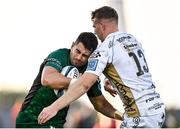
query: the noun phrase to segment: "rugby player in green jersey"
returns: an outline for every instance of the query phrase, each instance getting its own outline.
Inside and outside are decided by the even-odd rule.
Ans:
[[[97,38],[93,33],[89,32],[84,32],[80,34],[75,42],[73,42],[71,49],[59,49],[49,54],[48,56],[41,65],[39,72],[30,90],[23,103],[20,111],[16,119],[16,128],[49,128],[51,127],[62,128],[66,120],[67,113],[69,106],[66,107],[61,110],[50,120],[44,124],[38,125],[38,116],[42,109],[52,104],[56,100],[58,99],[53,89],[58,89],[60,90],[67,89],[70,82],[72,78],[68,78],[61,74],[61,71],[65,66],[72,65],[78,68],[79,72],[82,73],[86,70],[87,64],[88,59],[90,55],[96,48],[98,44]],[[95,109],[105,115],[111,118],[119,119],[118,115],[118,111],[104,98],[100,89],[100,82],[97,80],[93,87],[88,90],[87,94]]]

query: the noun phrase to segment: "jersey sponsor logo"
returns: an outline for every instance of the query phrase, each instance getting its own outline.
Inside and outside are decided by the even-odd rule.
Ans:
[[[131,39],[131,37],[129,36],[125,36],[118,38],[117,41],[120,42],[120,43],[125,41],[126,40]]]
[[[140,114],[137,106],[135,102],[135,100],[130,88],[123,83],[123,81],[122,81],[120,76],[118,76],[118,74],[115,68],[111,63],[108,67],[109,68],[106,68],[104,73],[106,77],[112,78],[111,79],[112,84],[116,87],[119,93],[121,99],[124,105],[124,108],[126,113],[129,117],[133,117],[140,116]]]
[[[45,63],[49,62],[53,62],[58,65],[61,66],[61,64],[57,59],[53,58],[47,58],[46,60],[45,58]]]
[[[60,70],[62,69],[62,65],[60,61],[54,58],[47,58],[46,60],[45,58],[44,64],[48,64],[49,63],[54,65],[58,67],[59,71]]]
[[[90,58],[94,58],[101,57],[101,55],[99,51],[96,51],[92,53],[90,57]]]
[[[154,100],[155,99],[159,99],[160,97],[160,95],[156,95],[158,96],[151,97],[145,100],[146,102],[147,103]]]
[[[133,128],[137,128],[141,120],[140,121],[140,117],[134,117],[132,121],[133,121],[134,125],[133,124]]]
[[[131,93],[129,88],[128,88],[123,84],[120,83],[115,80],[112,80],[112,82],[116,85],[118,90],[120,93],[120,95],[125,107],[125,111],[127,112],[128,116],[134,116],[132,117],[136,116],[139,116],[139,112],[134,102],[135,101]]]
[[[126,49],[129,49],[133,47],[137,47],[138,46],[137,43],[133,43],[129,45],[124,45],[125,50]]]
[[[132,36],[123,36],[125,37],[121,37],[116,40],[117,41],[120,43],[123,43],[123,45],[125,49],[129,49],[138,48],[138,45],[136,39],[131,37]]]
[[[87,70],[90,70],[95,71],[98,63],[98,60],[97,59],[93,59],[92,61],[91,59],[88,63]]]
[[[110,48],[114,46],[114,44],[111,40],[108,45],[109,49]]]
[[[127,90],[125,88],[126,86],[122,84],[121,84],[115,80],[113,80],[114,83],[117,87],[122,96],[121,96],[123,101],[128,108],[131,107],[132,102],[133,104],[134,99],[127,95]],[[131,108],[131,110],[132,110],[132,109]]]
[[[150,110],[155,109],[156,110],[162,107],[163,104],[164,106],[164,103],[160,103],[158,102],[156,103],[152,106],[147,109]]]

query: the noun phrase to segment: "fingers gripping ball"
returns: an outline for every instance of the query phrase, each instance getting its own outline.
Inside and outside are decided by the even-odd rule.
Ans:
[[[80,74],[77,68],[73,66],[67,66],[63,68],[61,72],[61,74],[62,74],[67,77],[72,78],[71,83],[70,81],[70,85],[74,82],[76,81]],[[54,89],[54,91],[57,96],[58,97],[62,96],[67,89],[61,90],[63,89],[57,90]]]

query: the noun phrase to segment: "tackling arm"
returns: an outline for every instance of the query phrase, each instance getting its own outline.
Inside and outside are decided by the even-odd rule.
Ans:
[[[64,95],[57,99],[54,103],[47,107],[43,109],[43,111],[39,114],[38,119],[38,123],[41,124],[45,123],[47,121],[56,115],[58,111],[67,106],[72,102],[77,99],[89,90],[90,86],[91,88],[93,84],[94,84],[98,77],[98,76],[95,75],[90,73],[84,73],[77,81],[72,84]]]
[[[107,101],[103,95],[96,97],[91,97],[89,98],[95,109],[99,112],[100,112],[106,116],[114,119],[121,120],[122,120],[122,113],[121,113],[117,110]]]

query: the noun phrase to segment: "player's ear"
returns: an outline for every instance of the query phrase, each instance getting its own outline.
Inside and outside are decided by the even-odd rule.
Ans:
[[[103,22],[102,27],[103,31],[107,30],[106,29],[106,26]]]

